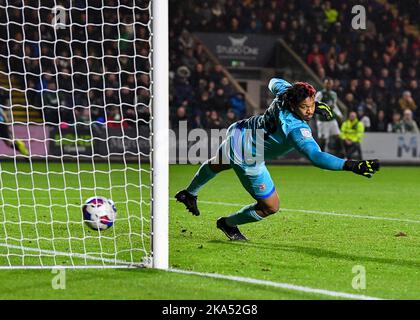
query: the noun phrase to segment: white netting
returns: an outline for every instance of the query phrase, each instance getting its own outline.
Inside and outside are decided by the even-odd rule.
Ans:
[[[0,266],[105,265],[140,264],[150,253],[150,125],[150,27],[151,1],[128,0],[112,1],[44,1],[0,0],[0,76],[1,104],[6,116],[0,115],[0,156],[1,160],[0,183]],[[84,223],[81,206],[91,196],[102,196],[113,199],[117,208],[117,219],[111,228],[99,232],[88,228]],[[18,144],[20,140],[27,146],[29,157]]]

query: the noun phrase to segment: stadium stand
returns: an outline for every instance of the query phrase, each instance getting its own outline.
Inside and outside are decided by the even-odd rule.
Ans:
[[[183,29],[193,32],[218,32],[275,34],[286,39],[296,39],[288,45],[317,73],[320,78],[329,77],[334,79],[334,89],[350,111],[357,111],[361,117],[367,117],[371,124],[370,131],[384,126],[380,122],[390,122],[394,113],[398,112],[402,114],[407,108],[413,111],[415,121],[420,121],[418,81],[418,63],[420,52],[420,37],[414,8],[419,6],[417,1],[334,1],[304,0],[289,2],[280,0],[266,1],[253,1],[221,0],[219,1],[185,1],[173,6],[171,21],[173,38],[193,46],[193,41],[182,39]],[[367,30],[359,31],[351,28],[351,9],[353,5],[365,5],[367,12]],[[180,66],[180,62],[171,59],[171,68],[174,72]],[[183,53],[183,46],[178,45],[172,56],[178,56]],[[211,76],[213,66],[204,63],[204,67]],[[215,84],[216,88],[221,86],[220,79],[216,79]],[[178,95],[178,90],[175,86],[173,95]],[[386,115],[384,120],[380,114],[381,110]],[[191,58],[191,49],[188,54]]]
[[[149,31],[147,26],[149,19],[147,10],[137,10],[135,18],[129,8],[130,0],[121,0],[119,8],[111,5],[103,9],[101,2],[91,1],[75,1],[68,13],[68,28],[55,28],[51,25],[52,13],[49,9],[56,5],[56,1],[46,0],[41,4],[37,1],[26,1],[24,9],[19,2],[0,12],[0,58],[2,106],[11,107],[15,121],[46,121],[52,125],[62,123],[70,124],[91,117],[93,121],[105,122],[107,118],[126,126],[132,126],[136,117],[148,119],[149,91]],[[148,1],[137,1],[138,6],[148,7]],[[134,19],[138,22],[133,29],[128,26]],[[134,41],[134,32],[138,40]],[[102,26],[103,20],[108,22]]]
[[[322,78],[331,76],[334,80],[334,90],[350,110],[359,111],[359,116],[368,117],[371,124],[370,130],[377,130],[380,121],[391,122],[394,113],[410,109],[417,124],[420,119],[419,66],[420,40],[414,7],[418,6],[418,1],[337,1],[302,0],[291,2],[280,0],[250,0],[178,1],[170,0],[170,114],[173,119],[181,108],[185,109],[191,128],[209,128],[213,109],[221,118],[223,124],[245,116],[245,102],[223,73],[220,65],[213,63],[206,54],[202,44],[195,41],[189,32],[241,32],[274,34],[285,39],[296,39],[288,45]],[[91,107],[90,116],[100,122],[110,118],[128,123],[136,117],[148,119],[149,89],[149,29],[139,23],[134,30],[117,24],[117,16],[112,8],[102,10],[103,17],[95,13],[96,1],[90,1],[88,10],[83,2],[76,2],[71,12],[71,29],[56,30],[44,22],[39,29],[35,25],[49,20],[52,12],[37,13],[28,6],[24,11],[12,8],[0,14],[0,66],[4,73],[0,76],[2,104],[12,106],[15,119],[23,121],[75,122],[75,115],[88,116],[82,112],[73,113],[73,108]],[[351,5],[364,4],[367,9],[367,30],[361,33],[351,28]],[[78,24],[99,23],[103,20],[116,22],[102,27],[90,25],[87,33]],[[132,17],[121,6],[120,11],[121,22],[129,22]],[[147,12],[138,12],[136,20],[148,24]],[[145,41],[131,41],[134,31]],[[14,75],[9,82],[5,75],[12,71]],[[47,107],[40,111],[41,99]],[[5,25],[6,21],[10,23],[8,35]],[[24,29],[19,25],[24,19],[26,23]],[[69,45],[70,33],[75,41]],[[382,109],[385,119],[378,115]],[[103,41],[105,33],[108,41]],[[37,1],[31,4],[36,7]]]

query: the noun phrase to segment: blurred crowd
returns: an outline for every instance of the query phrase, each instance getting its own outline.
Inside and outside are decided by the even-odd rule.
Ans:
[[[224,128],[235,121],[246,116],[246,102],[244,96],[235,89],[223,67],[210,59],[205,47],[194,39],[192,32],[220,32],[273,34],[283,38],[322,79],[333,78],[332,89],[350,110],[355,112],[367,131],[409,132],[410,128],[416,128],[420,118],[419,64],[420,42],[416,13],[420,10],[418,0],[380,2],[363,0],[338,1],[302,0],[293,1],[279,0],[170,0],[169,56],[170,60],[170,105],[171,127],[176,128],[181,120],[187,120],[189,128]],[[46,122],[52,124],[96,121],[110,126],[125,127],[147,122],[150,116],[150,5],[148,0],[93,1],[74,0],[69,10],[67,1],[44,0],[41,7],[37,0],[19,1],[0,11],[0,67],[4,74],[11,74],[11,83],[18,83],[21,90],[25,92],[25,103],[40,109]],[[352,5],[365,5],[367,19],[366,30],[352,29]],[[51,8],[61,4],[66,10],[67,19],[63,26],[53,27],[54,15]],[[4,100],[13,95],[10,88],[2,87],[0,96]],[[408,118],[417,125],[405,126]]]
[[[70,10],[68,1],[41,1],[30,1],[17,1],[5,9],[0,10],[0,66],[3,74],[10,74],[10,81],[12,88],[5,87],[1,88],[2,105],[7,105],[14,94],[11,90],[25,90],[24,104],[40,109],[44,119],[49,125],[97,122],[99,124],[106,122],[109,127],[128,127],[149,120],[150,81],[149,44],[149,1],[137,0],[134,4],[132,0],[110,1],[73,1]],[[65,10],[66,21],[55,20],[53,7],[62,5]]]
[[[187,121],[188,129],[199,128],[226,128],[232,123],[246,116],[246,104],[244,95],[234,89],[223,69],[222,65],[211,61],[202,44],[195,40],[193,36],[185,29],[184,21],[175,15],[170,15],[170,30],[170,110],[171,128],[176,129],[179,125],[179,121]]]
[[[410,114],[418,124],[420,117],[418,107],[420,103],[419,76],[420,35],[418,31],[417,14],[420,8],[417,0],[399,1],[390,1],[394,6],[386,2],[382,4],[376,1],[357,0],[341,1],[300,0],[296,1],[274,0],[231,0],[197,1],[188,0],[181,2],[173,0],[171,13],[171,43],[178,43],[173,49],[171,62],[174,72],[179,65],[186,65],[193,75],[196,91],[193,99],[183,102],[191,109],[193,114],[200,108],[200,93],[210,91],[213,96],[213,84],[209,85],[197,86],[196,68],[207,70],[209,75],[215,74],[214,66],[199,59],[201,48],[194,46],[192,41],[183,30],[206,32],[218,32],[274,34],[284,38],[288,44],[316,73],[321,80],[329,77],[334,80],[333,89],[349,109],[356,112],[359,119],[363,119],[366,131],[399,131],[404,118]],[[366,10],[366,30],[356,30],[352,28],[352,9],[353,5],[363,5]],[[221,82],[215,82],[215,88],[222,87]],[[176,101],[174,110],[179,109],[180,102]],[[189,63],[183,63],[182,59],[187,59]],[[174,95],[179,93],[175,86]],[[225,92],[226,102],[229,96]],[[179,43],[189,43],[186,46]]]

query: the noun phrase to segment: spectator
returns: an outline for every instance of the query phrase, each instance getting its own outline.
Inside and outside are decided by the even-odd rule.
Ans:
[[[386,87],[385,80],[383,79],[379,79],[377,84],[374,89],[373,94],[374,95],[373,98],[376,103],[384,108],[383,106],[384,106],[388,103],[389,97],[389,93]]]
[[[398,101],[399,106],[402,111],[406,110],[407,109],[414,111],[417,109],[417,106],[411,95],[411,92],[407,90],[403,92],[402,96]]]
[[[352,79],[350,82],[349,86],[347,90],[347,92],[352,93],[354,99],[360,95],[359,83],[358,79]]]
[[[363,78],[364,80],[368,80],[372,83],[375,83],[376,81],[375,76],[373,74],[372,68],[368,67],[370,66],[365,66],[363,69]]]
[[[259,33],[261,30],[261,26],[256,19],[252,19],[249,26],[245,29],[245,33]]]
[[[263,30],[264,34],[272,34],[274,33],[273,24],[271,21],[266,21],[264,25],[264,29]]]
[[[324,10],[326,21],[327,23],[331,25],[335,23],[337,20],[338,14],[337,10],[331,7],[331,3],[330,1],[326,1],[324,6]]]
[[[187,126],[191,125],[189,122],[189,118],[187,114],[187,110],[184,103],[184,105],[179,106],[176,110],[176,113],[174,117],[172,117],[172,129],[176,129],[179,128],[180,124],[181,121],[185,121],[187,122]]]
[[[390,39],[385,49],[385,53],[391,58],[391,60],[394,58],[398,51],[398,46],[397,48],[396,41],[394,39]]]
[[[418,80],[411,80],[409,84],[409,91],[413,93],[412,96],[413,99],[415,104],[418,105],[420,104],[420,91],[418,85]]]
[[[349,110],[354,111],[355,111],[358,105],[358,104],[354,97],[354,94],[350,92],[348,92],[345,96],[344,102],[346,106],[347,106]]]
[[[48,84],[48,90],[45,90],[42,92],[44,105],[45,107],[43,110],[44,114],[44,118],[46,122],[49,122],[53,124],[57,124],[60,122],[59,118],[58,109],[59,111],[58,104],[58,98],[56,90],[56,86],[55,82],[51,82],[49,83]]]
[[[237,33],[241,32],[240,26],[240,22],[239,21],[236,17],[232,17],[229,24],[229,32],[233,33]]]
[[[176,104],[180,104],[185,100],[191,100],[194,95],[194,90],[189,81],[189,78],[191,74],[190,70],[185,66],[182,66],[177,69],[177,74],[175,78],[175,82],[174,86],[176,94],[175,97],[175,102]]]
[[[194,89],[199,89],[201,84],[199,84],[203,81],[206,86],[209,78],[207,74],[202,63],[197,63],[190,77],[190,82]]]
[[[203,128],[206,127],[206,122],[207,114],[212,108],[211,102],[209,98],[209,94],[207,91],[203,91],[195,107],[193,112],[194,114],[194,122],[195,127]]]
[[[403,125],[401,119],[401,115],[399,112],[395,111],[392,116],[392,122],[388,124],[387,131],[387,132],[398,133],[403,133]]]
[[[335,59],[332,58],[328,60],[328,62],[325,67],[325,72],[328,77],[333,78],[337,78],[338,74],[336,67],[336,64]]]
[[[230,83],[227,77],[223,77],[220,82],[220,83],[219,87],[223,89],[225,97],[229,97],[234,94],[234,91],[230,84]]]
[[[208,95],[209,93],[209,98],[214,98],[216,94],[217,88],[216,90],[216,85],[214,81],[210,81],[208,84],[207,89]]]
[[[225,123],[224,127],[228,128],[229,126],[238,120],[238,119],[234,110],[229,108],[226,114]]]
[[[325,121],[322,117],[316,117],[316,122],[318,133],[318,142],[320,146],[321,150],[325,151],[328,147],[329,151],[336,154],[340,152],[337,146],[339,138],[340,130],[339,125],[336,118],[329,121]],[[316,93],[315,99],[328,105],[332,108],[336,116],[341,120],[343,116],[337,105],[337,93],[332,89],[333,85],[333,80],[330,78],[326,78],[324,81],[324,88]]]
[[[408,75],[407,80],[408,82],[412,80],[416,80],[417,78],[417,72],[415,68],[412,67],[408,69]]]
[[[214,68],[210,73],[210,80],[214,82],[215,83],[220,83],[220,82],[224,76],[225,77],[223,70],[223,68],[221,64],[216,64],[215,63]]]
[[[361,143],[363,139],[364,133],[364,127],[363,123],[358,120],[356,112],[352,111],[349,115],[349,118],[342,124],[340,137],[343,142],[345,153],[346,159],[357,159],[361,160],[362,158]],[[355,157],[352,155],[356,153]]]
[[[179,38],[179,40],[178,40],[182,47],[183,48],[193,48],[194,46],[194,41],[186,29],[183,29]]]
[[[128,128],[129,125],[125,118],[123,120],[120,108],[115,106],[112,106],[108,108],[107,117],[107,127],[110,128]]]
[[[390,91],[391,91],[393,96],[396,98],[397,98],[403,94],[403,83],[401,79],[397,78],[394,83],[393,87],[391,87]]]
[[[309,13],[311,20],[313,20],[316,25],[322,25],[325,17],[325,14],[321,4],[321,1],[319,0],[315,0],[312,6],[310,13]]]
[[[319,47],[317,44],[313,44],[312,49],[312,51],[308,54],[307,59],[307,64],[313,68],[319,66],[324,66],[325,62],[325,58],[323,54],[320,52]]]
[[[368,97],[373,95],[373,91],[372,82],[369,80],[365,79],[364,81],[363,79],[363,84],[361,89],[360,90],[360,96],[361,96],[363,100],[367,99]]]
[[[387,88],[391,88],[392,84],[392,79],[389,74],[389,69],[388,69],[384,67],[384,68],[381,69],[380,78],[384,80],[386,89]]]
[[[238,92],[230,98],[228,104],[230,108],[234,111],[238,119],[244,118],[246,115],[246,105],[244,96],[242,93]]]
[[[350,65],[347,59],[347,53],[345,52],[341,52],[338,56],[338,60],[336,65],[337,69],[337,71],[343,79],[348,79],[349,77],[350,69]]]
[[[360,108],[361,108],[363,112],[369,119],[373,119],[376,117],[377,111],[377,106],[372,97],[370,96],[369,96],[357,107]]]
[[[218,88],[216,91],[216,95],[212,98],[210,103],[212,111],[213,110],[215,110],[220,113],[223,114],[226,112],[227,108],[227,102],[226,97],[222,88]]]
[[[182,65],[186,66],[189,70],[191,73],[191,70],[194,70],[196,65],[199,63],[198,61],[195,57],[193,48],[186,48],[183,55],[182,56],[181,61]]]
[[[370,131],[371,125],[371,121],[370,117],[366,114],[366,110],[364,106],[365,105],[359,105],[358,109],[357,110],[357,116],[360,122],[363,124],[365,131],[366,132]]]
[[[376,118],[372,123],[372,131],[379,132],[387,132],[387,130],[388,122],[387,122],[384,110],[379,110]]]
[[[224,128],[224,124],[222,119],[220,116],[218,111],[214,110],[213,109],[210,113],[209,119],[208,120],[207,127],[211,129],[220,129]]]
[[[90,122],[90,115],[89,108],[79,107],[75,107],[74,110],[75,119],[75,123],[79,124],[89,124]]]
[[[404,110],[402,122],[402,129],[403,133],[412,133],[416,134],[420,133],[419,130],[417,123],[414,121],[413,116],[413,112],[409,109],[405,109],[407,110]]]

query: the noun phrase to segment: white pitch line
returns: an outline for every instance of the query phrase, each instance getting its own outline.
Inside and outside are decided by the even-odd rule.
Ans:
[[[85,254],[71,253],[57,251],[47,250],[22,246],[6,244],[7,243],[0,243],[0,247],[3,247],[11,249],[15,249],[24,251],[35,252],[48,255],[64,256],[76,258],[80,258],[90,260],[100,261],[102,262],[113,263],[122,265],[126,268],[134,265],[133,264],[125,261],[114,259],[102,258],[89,255]],[[5,269],[10,268],[6,266],[2,266],[0,269]],[[32,268],[41,268],[44,266],[36,266]],[[107,266],[110,267],[122,267],[116,265],[114,266]],[[96,268],[100,268],[103,266],[96,266]],[[46,266],[46,268],[51,268],[51,266]],[[23,269],[28,267],[22,266]],[[65,266],[59,266],[59,267],[63,268]],[[86,268],[86,265],[81,267]],[[69,267],[73,269],[73,266]],[[17,267],[12,267],[15,268]]]
[[[194,275],[204,277],[220,279],[247,283],[268,286],[289,290],[314,294],[326,295],[327,296],[341,298],[363,300],[384,300],[381,298],[368,296],[328,290],[307,287],[290,284],[257,279],[244,277],[223,275],[222,274],[208,273],[204,273],[171,268],[167,271],[171,272],[183,274]]]
[[[363,215],[359,215],[343,213],[329,212],[313,210],[294,209],[286,208],[280,208],[280,211],[291,212],[304,213],[308,213],[322,215],[344,217],[356,218],[376,220],[392,221],[412,223],[420,224],[420,220],[404,219],[384,217],[379,216]],[[230,206],[241,207],[245,206],[245,204],[222,202],[206,201],[200,200],[199,203]],[[66,199],[80,200],[80,197],[69,197]],[[21,199],[33,200],[33,197],[21,197]],[[51,199],[48,197],[36,197],[43,199]],[[176,199],[170,198],[171,201],[176,201]],[[398,213],[392,213],[395,214],[400,214]]]
[[[289,290],[324,295],[340,298],[363,300],[383,300],[380,298],[346,293],[314,288],[307,287],[290,284],[250,278],[210,273],[204,273],[170,268],[166,271],[175,273],[200,276],[204,277],[234,281],[280,288]],[[83,254],[70,253],[39,249],[35,248],[5,244],[0,243],[0,247],[7,247],[7,248],[23,250],[48,254],[53,254],[61,256],[69,256],[91,260],[99,260],[104,262],[119,263],[123,265],[108,266],[104,265],[92,266],[30,266],[14,266],[10,267],[6,266],[0,266],[0,270],[5,269],[11,270],[14,269],[41,269],[66,268],[70,269],[111,268],[121,268],[136,267],[124,261],[108,259],[104,258],[104,259]]]
[[[86,265],[76,266],[54,265],[48,266],[43,266],[0,266],[0,270],[43,270],[50,269],[48,270],[55,269],[120,269],[137,268],[137,267],[125,265]]]
[[[342,213],[328,212],[313,210],[292,209],[288,208],[280,208],[280,212],[283,211],[289,212],[308,213],[322,215],[336,216],[343,217],[358,218],[376,220],[393,221],[413,223],[417,223],[420,224],[420,220],[402,219],[376,216],[366,215],[359,215]],[[244,204],[223,202],[204,201],[200,200],[199,203],[229,206],[242,207],[248,204]],[[176,201],[176,199],[172,199],[170,200]]]

